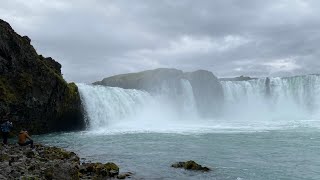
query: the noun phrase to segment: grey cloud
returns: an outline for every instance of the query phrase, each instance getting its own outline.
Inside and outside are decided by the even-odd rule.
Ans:
[[[320,52],[318,48],[320,44],[320,24],[318,20],[320,16],[320,2],[313,0],[298,0],[294,1],[284,0],[259,1],[253,0],[229,0],[213,1],[209,0],[197,1],[186,0],[182,1],[173,1],[169,0],[159,1],[142,0],[138,1],[112,0],[107,1],[101,0],[68,0],[45,1],[35,0],[26,1],[16,0],[1,0],[0,17],[9,22],[18,33],[29,36],[38,52],[47,56],[51,56],[62,64],[64,76],[70,81],[83,82],[92,82],[111,75],[161,67],[172,67],[184,70],[209,69],[219,76],[249,75],[254,76],[283,75],[320,73]],[[281,68],[281,63],[285,65]]]

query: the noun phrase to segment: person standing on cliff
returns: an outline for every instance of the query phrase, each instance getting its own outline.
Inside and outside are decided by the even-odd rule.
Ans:
[[[1,124],[1,129],[3,140],[3,144],[7,145],[8,144],[8,140],[9,134],[11,130],[13,127],[12,121],[11,123],[8,118],[9,114],[8,112],[4,117],[3,120],[4,118],[4,123]]]
[[[30,144],[30,147],[33,148],[33,141],[26,130],[25,131],[24,129],[20,131],[18,138],[18,144],[21,146],[26,146]],[[28,138],[28,142],[27,140]]]

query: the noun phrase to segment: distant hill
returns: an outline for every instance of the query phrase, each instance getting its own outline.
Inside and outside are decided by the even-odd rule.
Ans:
[[[219,78],[220,81],[245,81],[259,79],[257,78],[253,78],[246,76],[238,76],[240,77],[228,78]]]

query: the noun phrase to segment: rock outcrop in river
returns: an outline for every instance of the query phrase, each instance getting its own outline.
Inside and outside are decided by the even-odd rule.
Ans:
[[[190,161],[182,162],[178,162],[171,165],[171,167],[176,168],[182,168],[186,170],[190,170],[201,171],[206,172],[211,170],[210,168],[206,167],[203,166],[195,162],[196,161],[188,160]]]
[[[218,115],[221,110],[222,105],[224,96],[222,86],[219,81],[217,77],[211,72],[203,70],[199,70],[194,72],[188,72],[184,73],[182,70],[161,68],[159,69],[151,70],[135,73],[123,74],[110,77],[104,79],[100,81],[93,83],[95,85],[101,85],[105,86],[118,87],[128,89],[135,89],[148,91],[150,93],[158,93],[162,91],[169,91],[174,93],[178,93],[182,91],[183,86],[180,80],[187,80],[190,82],[196,102],[198,111],[202,117],[213,117]]]
[[[27,128],[31,133],[35,134],[46,133],[56,131],[80,129],[84,127],[84,123],[81,108],[81,102],[77,86],[73,83],[68,84],[63,78],[61,71],[61,65],[53,59],[49,57],[48,58],[38,55],[31,43],[30,37],[25,36],[21,36],[16,33],[7,22],[0,19],[0,118],[8,112],[10,112],[9,119],[13,121],[16,131],[20,131],[21,127]]]

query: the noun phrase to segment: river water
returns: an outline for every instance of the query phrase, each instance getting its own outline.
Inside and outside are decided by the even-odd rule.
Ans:
[[[181,88],[179,92],[165,84],[160,87],[158,92],[151,94],[145,91],[78,84],[85,111],[87,123],[87,130],[80,132],[61,133],[36,136],[35,140],[45,144],[59,146],[78,153],[85,161],[114,162],[119,165],[122,172],[129,171],[135,173],[134,178],[139,179],[189,179],[272,180],[277,179],[304,180],[320,179],[320,77],[316,75],[310,75],[285,78],[258,79],[247,81],[225,81],[221,82],[224,93],[224,101],[221,105],[222,112],[219,116],[206,119],[200,118],[196,100],[193,95],[192,85],[186,80],[181,80]],[[171,168],[170,165],[175,162],[193,160],[202,165],[212,168],[211,172],[194,172]]]
[[[300,180],[315,180],[320,179],[320,155],[319,151],[320,147],[320,130],[314,128],[307,127],[303,128],[295,128],[284,130],[277,130],[254,132],[239,132],[233,131],[229,132],[195,133],[133,133],[134,132],[125,133],[97,134],[89,131],[68,133],[52,134],[36,137],[35,140],[45,144],[59,146],[74,151],[87,161],[114,162],[119,165],[122,172],[130,171],[135,173],[136,179],[202,179],[259,180],[273,180],[277,179]],[[183,170],[171,168],[171,164],[178,161],[186,161],[189,160],[194,160],[201,164],[212,168],[214,170],[208,173],[196,172],[190,172]]]

